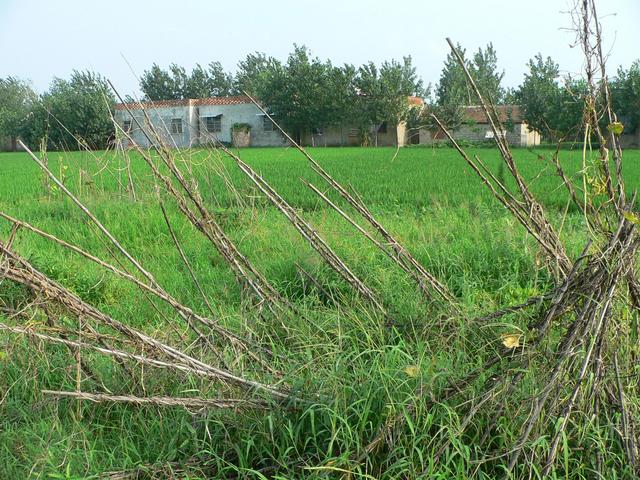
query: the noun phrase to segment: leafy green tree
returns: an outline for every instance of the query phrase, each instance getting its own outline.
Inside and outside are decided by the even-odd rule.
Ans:
[[[625,132],[634,132],[640,124],[640,60],[635,60],[627,71],[621,67],[618,69],[617,76],[611,83],[612,102],[614,109],[619,119],[624,125]]]
[[[379,129],[382,124],[385,120],[384,103],[381,76],[377,66],[372,61],[359,67],[355,83],[357,90],[357,95],[356,102],[358,115],[354,118],[355,122],[361,133],[363,144],[368,144],[369,140],[368,136],[369,132],[372,128]]]
[[[221,62],[213,61],[208,66],[208,91],[206,96],[212,97],[219,96],[228,96],[234,94],[234,84],[233,75],[225,71],[220,63]],[[193,81],[193,72],[190,80]],[[196,95],[190,98],[198,98]]]
[[[193,69],[189,78],[186,95],[187,98],[201,98],[209,96],[210,88],[211,90],[209,83],[210,79],[208,72],[199,64],[197,64]]]
[[[22,80],[12,77],[0,78],[0,137],[8,138],[11,142],[12,149],[16,149],[16,140],[24,129],[26,122],[36,100],[37,96],[29,84]]]
[[[327,114],[328,119],[327,126],[350,126],[354,124],[359,115],[355,85],[357,76],[357,69],[352,65],[346,64],[341,67],[333,67],[329,69],[328,74],[329,93],[328,97]]]
[[[431,106],[431,110],[447,128],[453,129],[458,128],[463,121],[463,107],[479,103],[475,93],[468,83],[464,70],[453,53],[449,52],[445,61],[435,93],[436,95],[435,104]],[[466,67],[469,71],[485,100],[498,104],[502,103],[505,98],[505,91],[501,84],[504,74],[497,69],[497,55],[493,46],[490,42],[484,50],[480,47],[471,59],[465,58],[466,50],[457,44],[456,49],[462,57]]]
[[[470,105],[475,103],[473,99],[473,93],[467,82],[463,69],[459,64],[454,54],[451,51],[447,56],[435,91],[436,97],[436,104],[441,105],[453,104],[460,105]],[[468,69],[471,65],[470,62],[465,58],[466,50],[457,43],[456,48],[461,55]]]
[[[562,95],[561,88],[558,82],[559,76],[559,65],[548,56],[545,60],[539,52],[534,58],[529,60],[528,64],[529,72],[525,74],[523,82],[517,90],[515,96],[517,103],[521,106],[524,119],[530,127],[545,137],[550,137],[554,126],[551,115]]]
[[[281,63],[273,57],[268,57],[263,53],[255,52],[247,55],[245,59],[239,62],[234,81],[234,89],[235,93],[240,94],[244,91],[253,96],[257,96],[261,90],[260,86],[268,77],[272,72],[281,67]]]
[[[469,86],[463,69],[459,64],[454,54],[451,51],[447,56],[441,73],[440,78],[435,90],[435,102],[430,109],[447,128],[454,129],[458,127],[463,121],[463,117],[462,106],[474,104],[473,95],[474,95]],[[457,43],[456,48],[463,58],[467,67],[470,68],[470,63],[465,57],[466,51]]]
[[[402,63],[394,60],[382,64],[379,70],[372,61],[360,67],[355,83],[358,94],[356,100],[357,109],[360,114],[357,123],[364,135],[373,128],[376,133],[375,141],[377,142],[377,133],[385,123],[395,125],[402,121],[407,120],[410,112],[409,96],[416,96],[423,97],[426,93],[422,81],[418,77],[412,63],[411,57],[404,57]],[[368,140],[364,138],[364,143]]]
[[[35,104],[24,132],[24,137],[33,148],[37,147],[42,139],[46,139],[50,149],[80,149],[80,143],[94,149],[103,149],[108,145],[114,134],[114,128],[111,116],[111,111],[115,99],[105,79],[99,75],[88,71],[74,71],[69,80],[54,78],[49,90],[41,96]]]
[[[312,57],[307,47],[294,45],[294,51],[290,54],[286,63],[282,65],[275,65],[268,70],[256,93],[261,100],[270,110],[280,125],[292,134],[296,140],[300,140],[303,134],[310,131],[314,128],[327,126],[331,122],[329,105],[330,89],[331,82],[329,73],[332,67],[330,62],[322,62],[318,57]]]
[[[567,77],[561,82],[558,65],[548,56],[545,60],[539,53],[528,62],[529,72],[525,74],[524,81],[516,91],[514,95],[517,102],[522,108],[523,118],[531,128],[537,131],[546,139],[552,141],[563,139],[574,139],[581,129],[583,110],[583,102],[586,91],[586,84],[582,81]]]
[[[181,98],[181,92],[176,92],[174,81],[170,73],[164,70],[154,63],[150,70],[143,73],[140,80],[140,88],[143,94],[145,100],[150,100],[155,101]]]
[[[227,96],[232,94],[233,84],[233,78],[229,73],[225,72],[222,66],[219,62],[211,62],[206,69],[199,64],[196,65],[189,76],[185,80],[185,88],[181,98],[198,98],[222,96]]]
[[[579,139],[583,128],[583,120],[585,100],[587,93],[587,82],[581,79],[574,79],[570,77],[565,77],[559,89],[559,94],[549,110],[549,115],[548,122],[549,128],[547,138],[552,141],[567,140],[574,140]]]
[[[185,68],[174,63],[169,66],[170,80],[171,78],[169,85],[173,93],[170,98],[181,99],[188,98],[189,81],[189,77],[186,72]]]
[[[211,97],[232,95],[233,89],[233,76],[225,71],[219,62],[212,62],[205,68],[198,63],[189,75],[183,67],[176,64],[171,64],[167,72],[154,63],[150,71],[145,71],[141,77],[140,86],[146,100],[156,101],[165,100]]]
[[[497,65],[497,55],[492,43],[489,43],[484,50],[481,48],[475,53],[470,64],[470,72],[480,92],[486,100],[494,104],[499,104],[503,102],[505,92],[501,84],[502,80],[504,76],[504,72],[499,72]]]
[[[383,63],[380,70],[381,93],[382,97],[383,111],[386,120],[396,124],[406,119],[410,107],[407,99],[409,96],[424,97],[426,93],[424,87],[422,80],[417,76],[416,70],[412,63],[411,56],[403,57],[402,63],[395,60]]]

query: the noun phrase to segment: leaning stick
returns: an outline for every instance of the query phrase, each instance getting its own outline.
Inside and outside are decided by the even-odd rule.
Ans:
[[[142,397],[130,395],[118,395],[100,394],[81,391],[64,391],[42,390],[42,394],[58,397],[64,397],[90,401],[96,403],[107,402],[130,403],[138,405],[177,406],[187,408],[210,409],[210,408],[227,409],[254,408],[263,409],[269,405],[265,402],[260,402],[256,400],[242,399],[215,399],[161,396]]]
[[[341,216],[386,255],[416,282],[422,292],[427,294],[424,278],[418,275],[419,269],[412,268],[406,263],[401,251],[395,248],[393,243],[384,245],[362,227],[345,212],[333,202],[321,191],[311,183],[301,178],[301,181],[324,201]],[[438,281],[430,282],[433,289],[443,297],[449,301],[450,305],[457,309],[455,300],[443,286]],[[428,278],[435,280],[430,274],[423,275]]]
[[[143,268],[133,256],[131,256],[117,240],[105,227],[67,188],[49,169],[20,139],[17,143],[27,152],[30,157],[47,175],[76,205],[98,228],[124,256],[154,285],[156,282],[152,275]]]
[[[253,97],[246,92],[243,92],[253,103],[276,127],[291,144],[304,155],[311,165],[313,170],[357,211],[380,235],[393,249],[398,257],[415,271],[413,278],[420,278],[418,284],[422,292],[426,294],[424,283],[429,284],[444,299],[457,309],[455,297],[450,293],[445,285],[440,282],[421,265],[384,227],[371,213],[361,199],[356,198],[317,163],[310,154],[289,135]]]
[[[270,311],[274,312],[274,307],[286,308],[295,311],[292,305],[283,298],[267,280],[236,247],[205,207],[196,189],[189,185],[164,146],[161,138],[147,114],[146,109],[142,109],[143,114],[157,142],[151,136],[142,126],[113,85],[108,81],[110,86],[137,126],[143,133],[152,147],[159,155],[162,161],[169,169],[184,191],[184,195],[177,190],[170,178],[162,174],[147,152],[143,151],[133,138],[116,123],[116,127],[128,139],[152,170],[155,177],[163,183],[168,193],[172,195],[176,201],[180,210],[194,226],[198,230],[208,239],[231,268],[239,283],[246,282],[251,288],[260,304],[266,303]],[[196,215],[189,207],[187,197],[200,213],[201,220]]]
[[[14,218],[0,211],[0,217],[12,223],[28,230],[40,236],[56,243],[68,249],[97,264],[111,272],[133,283],[144,291],[152,294],[161,300],[167,303],[179,313],[200,338],[204,339],[207,344],[209,341],[190,320],[194,319],[232,342],[260,348],[271,354],[269,349],[255,344],[222,327],[212,320],[197,314],[194,311],[180,303],[173,297],[161,288],[159,284],[149,285],[127,272],[122,270],[83,250],[76,246],[56,237],[33,226],[26,222]]]
[[[175,247],[179,254],[191,277],[206,305],[212,315],[216,315],[210,303],[209,300],[195,274],[191,265],[183,250],[172,226],[163,203],[161,200],[159,203],[167,227],[172,239]]]
[[[240,377],[226,370],[214,367],[194,358],[179,350],[120,322],[91,306],[69,291],[34,268],[25,260],[5,248],[0,240],[0,254],[9,260],[9,269],[3,273],[5,277],[22,284],[40,293],[44,296],[63,305],[76,315],[82,315],[93,319],[116,330],[135,341],[146,345],[168,356],[185,368],[205,372],[209,376],[224,382],[238,385],[246,389],[264,391],[277,398],[288,400],[297,400],[292,395],[283,392],[274,387]],[[11,269],[11,264],[18,265]]]
[[[364,298],[384,315],[388,315],[386,310],[373,291],[357,276],[352,272],[346,264],[333,250],[311,225],[306,222],[299,213],[288,204],[261,176],[229,149],[220,142],[220,148],[235,161],[240,169],[266,196],[269,200],[289,221],[301,235],[321,256],[327,263],[332,268]]]

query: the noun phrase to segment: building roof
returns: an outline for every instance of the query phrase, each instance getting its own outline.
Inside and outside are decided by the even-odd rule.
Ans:
[[[248,104],[253,103],[248,96],[239,95],[241,96],[234,96],[214,97],[195,99],[181,99],[141,102],[119,103],[113,107],[117,110],[133,110],[176,107],[177,106],[202,106]],[[411,105],[424,105],[424,99],[414,96],[408,96],[408,103]]]
[[[495,107],[495,109],[498,114],[498,118],[499,122],[504,123],[510,120],[512,123],[524,123],[520,106],[516,105],[500,105]],[[465,121],[472,121],[478,123],[489,123],[485,113],[481,106],[466,106],[463,115]]]
[[[167,108],[179,106],[194,106],[217,105],[231,105],[252,103],[249,97],[245,96],[228,96],[224,97],[215,97],[196,99],[183,99],[141,102],[120,103],[113,106],[117,110],[124,110],[128,109],[132,110],[162,108]]]
[[[242,96],[213,97],[192,100],[193,105],[197,106],[206,105],[229,105],[242,104],[253,103],[249,97],[240,95]]]

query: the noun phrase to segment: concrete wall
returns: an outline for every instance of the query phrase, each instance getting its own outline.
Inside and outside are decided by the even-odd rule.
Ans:
[[[348,126],[336,127],[335,126],[322,129],[322,134],[306,132],[302,135],[301,141],[303,146],[360,146],[362,141],[359,129]],[[407,133],[404,123],[395,127],[392,125],[388,125],[386,134],[378,132],[376,140],[376,129],[372,128],[369,135],[370,146],[396,146],[399,142],[402,147],[407,141]]]
[[[620,143],[623,148],[636,147],[634,148],[640,147],[640,127],[638,127],[635,132],[629,133],[624,133],[620,137]]]
[[[302,135],[301,142],[303,146],[344,146],[352,144],[359,144],[359,135],[350,135],[350,130],[352,129],[341,127],[330,127],[322,130],[322,133],[309,133],[307,132]]]
[[[176,106],[163,108],[147,109],[146,112],[154,128],[160,135],[164,143],[170,146],[183,147],[188,147],[193,145],[194,139],[197,139],[197,118],[195,115],[194,107],[188,106]],[[144,148],[150,147],[150,143],[145,134],[145,130],[149,133],[151,133],[142,110],[132,110],[134,119],[132,119],[130,114],[125,110],[116,110],[114,116],[119,125],[123,128],[125,120],[132,120],[130,135],[135,143]],[[171,134],[171,120],[179,117],[182,121],[182,133]],[[129,141],[123,134],[119,134],[118,139],[124,147],[130,147]],[[137,126],[138,122],[142,127],[142,129]],[[150,135],[152,139],[154,135]]]
[[[17,149],[16,140],[8,137],[0,137],[0,151],[13,151]]]
[[[212,141],[211,134],[207,132],[203,119],[204,117],[222,115],[221,120],[221,131],[215,134],[220,141],[231,143],[232,139],[231,127],[236,123],[245,123],[251,125],[250,140],[250,146],[281,146],[285,145],[285,140],[279,131],[275,130],[265,130],[264,125],[264,117],[256,106],[250,103],[248,104],[218,105],[202,105],[197,108],[197,114],[200,120],[200,132],[198,140],[200,144],[205,144]]]
[[[231,129],[232,125],[236,123],[246,123],[251,125],[250,146],[281,146],[286,143],[279,131],[268,131],[264,129],[263,118],[258,109],[252,104],[227,105],[179,106],[161,108],[147,109],[146,112],[156,130],[161,133],[164,142],[170,146],[174,145],[182,148],[211,143],[217,138],[219,141],[232,143]],[[146,149],[150,145],[143,131],[137,127],[136,122],[132,120],[132,129],[130,135],[135,143]],[[221,115],[221,131],[214,134],[207,132],[203,117]],[[171,134],[171,118],[182,118],[183,134]],[[126,110],[116,110],[114,116],[120,126],[124,126],[124,121],[132,118]],[[132,110],[133,115],[144,128],[146,122],[142,110]],[[128,140],[121,134],[119,139],[124,147],[130,147]]]
[[[462,140],[476,143],[487,142],[493,142],[493,138],[491,128],[488,124],[465,124],[453,132],[453,135],[456,140]],[[534,146],[540,144],[540,136],[537,132],[530,130],[526,124],[521,123],[515,125],[513,129],[506,132],[506,139],[510,145],[522,147],[527,146]],[[431,144],[435,142],[446,142],[447,138],[443,133],[439,135],[439,139],[434,140],[431,131],[422,128],[419,133],[419,144]]]

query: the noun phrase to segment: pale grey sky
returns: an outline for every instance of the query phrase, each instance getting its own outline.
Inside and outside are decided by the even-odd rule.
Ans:
[[[234,70],[238,61],[253,51],[261,51],[284,60],[294,43],[305,44],[320,58],[330,58],[334,64],[351,63],[358,65],[370,60],[377,62],[410,54],[424,83],[436,83],[448,50],[445,40],[447,35],[471,51],[492,41],[497,51],[500,68],[505,70],[505,86],[516,86],[521,82],[527,60],[538,52],[552,56],[564,71],[580,72],[581,54],[578,48],[569,48],[574,34],[563,30],[571,25],[568,0],[324,0],[320,2],[306,2],[302,0],[148,0],[0,0],[0,78],[10,75],[32,80],[37,91],[45,90],[54,76],[66,78],[73,69],[91,69],[109,77],[123,94],[138,93],[137,81],[128,64],[138,76],[155,62],[165,67],[174,62],[189,69],[196,63],[206,64],[217,59],[227,70]],[[612,74],[620,63],[626,67],[640,55],[640,0],[599,0],[599,12],[604,27],[606,47],[613,47],[609,69]]]

